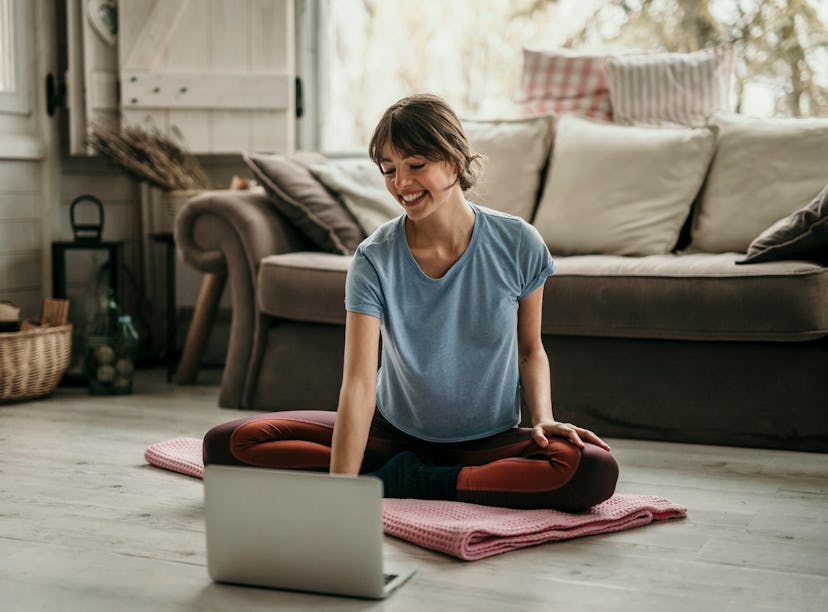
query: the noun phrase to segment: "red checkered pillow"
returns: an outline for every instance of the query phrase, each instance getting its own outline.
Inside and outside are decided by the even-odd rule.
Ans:
[[[605,68],[608,55],[591,55],[564,49],[548,50],[523,49],[523,63],[521,85],[521,93],[518,101],[524,114],[528,115],[552,113],[560,114],[568,112],[609,121],[613,119]]]
[[[631,125],[703,125],[714,112],[731,110],[731,86],[733,70],[733,49],[725,46],[688,53],[658,53],[611,56],[606,63],[606,72],[615,123]]]

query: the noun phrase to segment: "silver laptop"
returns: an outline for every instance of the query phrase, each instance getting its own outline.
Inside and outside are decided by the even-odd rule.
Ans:
[[[414,573],[415,566],[383,566],[382,483],[378,478],[337,476],[323,473],[244,467],[207,465],[204,476],[208,573],[214,581],[256,586],[380,599],[386,597]]]

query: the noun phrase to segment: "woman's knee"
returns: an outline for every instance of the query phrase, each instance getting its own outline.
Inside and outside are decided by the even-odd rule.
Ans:
[[[251,455],[260,445],[283,441],[303,441],[319,445],[329,446],[335,418],[335,413],[319,411],[294,411],[263,414],[234,420],[219,425],[208,431],[203,440],[203,454],[205,464],[214,463],[236,465],[251,465]]]
[[[607,500],[614,494],[619,474],[619,467],[612,454],[593,444],[586,444],[580,454],[580,460],[573,476],[566,486],[571,505],[568,509],[574,511],[581,511]]]
[[[233,455],[230,442],[233,433],[239,426],[253,418],[260,418],[259,417],[248,417],[227,422],[217,425],[212,428],[204,435],[202,452],[204,464],[237,465],[245,465]]]

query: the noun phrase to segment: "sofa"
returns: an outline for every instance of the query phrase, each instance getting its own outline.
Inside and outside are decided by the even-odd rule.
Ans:
[[[695,127],[618,125],[567,114],[464,123],[473,148],[486,156],[482,182],[467,199],[526,218],[545,239],[558,267],[544,288],[542,337],[549,356],[556,417],[593,429],[601,436],[828,452],[828,240],[828,119],[759,119],[722,113]],[[183,259],[198,271],[228,275],[232,305],[231,329],[218,400],[219,406],[264,412],[303,409],[336,410],[343,362],[345,277],[353,250],[379,223],[402,212],[384,191],[380,172],[366,159],[329,159],[319,153],[302,151],[286,155],[245,154],[243,158],[261,187],[245,191],[210,191],[192,198],[175,219],[175,239]]]

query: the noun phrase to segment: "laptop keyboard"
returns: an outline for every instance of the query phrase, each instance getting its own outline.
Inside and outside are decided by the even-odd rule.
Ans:
[[[384,584],[388,585],[387,584],[396,578],[397,578],[397,574],[384,574]]]

